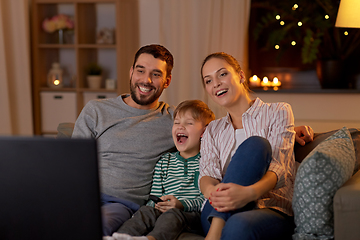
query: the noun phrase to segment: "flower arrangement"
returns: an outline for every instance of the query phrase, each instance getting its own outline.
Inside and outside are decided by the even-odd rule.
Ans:
[[[73,29],[74,27],[74,23],[70,18],[69,16],[62,14],[58,14],[49,19],[47,18],[44,20],[42,26],[45,32],[52,33],[58,30],[65,29]]]

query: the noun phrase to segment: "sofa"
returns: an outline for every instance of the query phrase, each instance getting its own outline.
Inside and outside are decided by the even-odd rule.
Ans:
[[[360,129],[352,128],[343,128],[343,129],[320,133],[315,133],[313,141],[303,146],[296,143],[294,149],[295,157],[298,167],[298,172],[296,177],[293,204],[296,226],[295,233],[292,238],[296,240],[303,239],[328,239],[343,240],[356,240],[360,239],[360,135]],[[332,178],[336,178],[335,185],[328,180],[321,171],[328,171],[331,167],[323,165],[323,159],[328,155],[332,155],[332,151],[336,154],[327,158],[336,160],[331,162],[334,172],[330,174]],[[67,137],[71,136],[74,123],[61,123],[58,127],[58,137]],[[203,236],[185,232],[179,236],[178,240],[203,240]],[[321,197],[317,197],[322,203],[311,203],[311,199],[316,197],[316,190]],[[338,158],[343,158],[346,168],[338,164]],[[319,185],[329,192],[324,194],[324,190],[319,190]],[[324,211],[323,203],[328,206],[328,210]],[[340,179],[339,175],[348,175]],[[320,162],[313,161],[320,158]],[[303,189],[309,186],[309,190]],[[306,217],[310,218],[307,223]],[[352,159],[350,164],[348,159]],[[322,181],[323,185],[318,183]]]

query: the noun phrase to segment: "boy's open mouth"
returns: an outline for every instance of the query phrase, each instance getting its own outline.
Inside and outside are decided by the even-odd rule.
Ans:
[[[189,137],[184,134],[180,133],[178,134],[177,135],[177,142],[181,143],[185,143],[188,138]]]

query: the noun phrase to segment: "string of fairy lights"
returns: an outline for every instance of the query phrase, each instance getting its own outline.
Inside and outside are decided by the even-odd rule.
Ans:
[[[256,75],[254,75],[249,78],[249,86],[252,88],[262,88],[265,90],[272,89],[275,91],[277,91],[281,85],[282,85],[280,80],[275,76],[272,80],[272,81],[267,78],[269,77],[264,76],[263,79],[262,79]],[[280,25],[285,27],[286,23],[281,17],[278,13],[275,17],[275,19],[280,22],[279,23]],[[299,4],[295,4],[292,6],[292,10],[295,11],[299,8]],[[297,24],[298,28],[303,26],[303,22],[298,20]],[[297,43],[295,40],[291,40],[290,44],[295,47]],[[280,48],[280,44],[275,44],[274,48],[277,50],[281,49]],[[330,16],[327,14],[325,14],[324,17],[325,20],[329,20]],[[346,36],[350,35],[348,31],[344,30],[343,34]]]
[[[278,13],[275,17],[275,19],[279,21],[279,23],[281,26],[285,26],[285,21],[281,20],[281,17]],[[295,11],[299,8],[299,6],[298,4],[294,4],[292,7],[292,10]],[[273,47],[277,50],[279,50],[281,45],[277,44]],[[297,22],[298,27],[302,27],[303,23],[300,21]],[[295,40],[292,40],[291,43],[292,46],[295,46],[297,44]],[[331,19],[329,18],[331,17],[327,14],[323,17],[327,20]],[[349,32],[345,30],[343,33],[346,36],[350,35],[349,34]]]

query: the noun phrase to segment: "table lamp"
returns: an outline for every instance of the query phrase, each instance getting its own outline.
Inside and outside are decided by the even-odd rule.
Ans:
[[[339,7],[338,13],[335,25],[337,27],[356,28],[360,28],[360,13],[359,15],[360,9],[360,0],[341,0]]]

